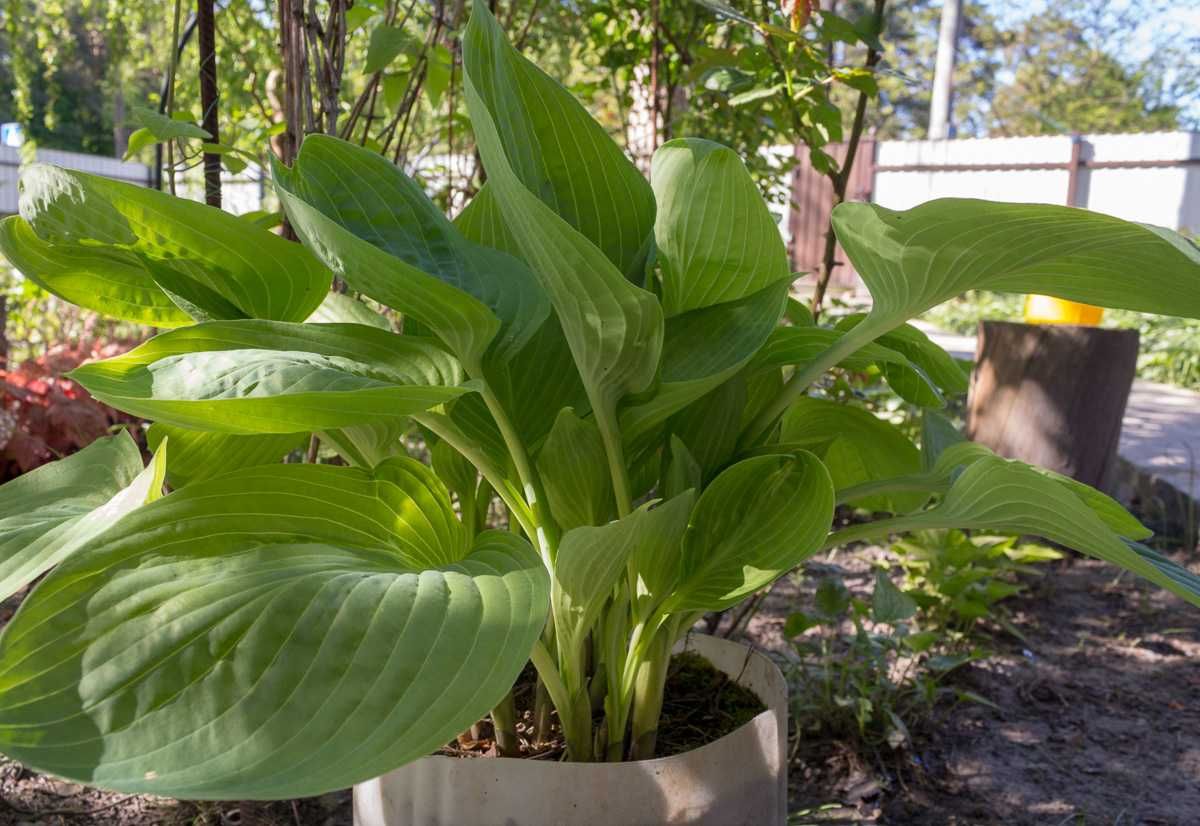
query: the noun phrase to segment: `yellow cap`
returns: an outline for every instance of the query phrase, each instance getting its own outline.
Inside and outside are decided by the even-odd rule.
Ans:
[[[1088,326],[1095,326],[1100,323],[1103,313],[1103,308],[1047,296],[1030,294],[1026,299],[1024,311],[1024,319],[1027,324],[1064,324]]]

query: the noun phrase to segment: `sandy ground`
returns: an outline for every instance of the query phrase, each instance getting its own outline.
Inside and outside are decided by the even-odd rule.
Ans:
[[[1081,559],[1055,565],[1026,592],[1009,602],[1024,642],[1004,634],[988,643],[997,655],[956,672],[954,684],[990,699],[999,709],[971,703],[938,714],[915,739],[916,749],[870,766],[835,743],[808,744],[791,770],[793,805],[795,823],[976,824],[1091,826],[1192,826],[1200,823],[1200,611],[1101,562]],[[782,634],[784,617],[806,600],[813,578],[780,581],[743,637],[787,657],[789,647]],[[869,579],[862,554],[845,557],[840,571],[867,590]],[[1196,555],[1178,560],[1199,567]]]

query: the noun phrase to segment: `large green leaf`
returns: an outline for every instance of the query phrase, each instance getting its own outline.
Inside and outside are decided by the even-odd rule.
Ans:
[[[468,103],[473,126],[478,131],[481,117],[488,121],[496,146],[506,150],[505,166],[513,178],[577,232],[601,250],[618,271],[639,281],[653,228],[655,212],[653,191],[640,172],[570,93],[509,45],[486,3],[476,0],[463,40],[464,79],[469,91]],[[512,220],[511,207],[492,180],[496,158],[489,158],[480,140],[485,166],[507,223]],[[535,260],[526,253],[523,257],[537,268]]]
[[[865,203],[845,203],[834,209],[833,224],[838,238],[872,295],[873,305],[866,324],[877,334],[969,289],[1041,293],[1093,304],[1170,315],[1200,318],[1200,252],[1195,245],[1170,231],[1075,208],[1048,205],[1000,203],[969,199],[940,199],[900,212]]]
[[[838,489],[839,502],[860,501],[868,495],[872,500],[887,503],[889,497],[912,493],[923,505],[929,494],[941,494],[947,492],[965,468],[980,460],[996,458],[995,454],[985,445],[961,439],[944,445],[931,464],[922,451],[922,472],[892,477],[878,478]],[[1142,540],[1152,535],[1152,531],[1143,525],[1113,498],[1083,483],[1044,468],[1018,463],[1031,471],[1054,481],[1069,490],[1119,536],[1132,540]],[[924,437],[930,436],[930,428],[925,428]],[[901,500],[906,508],[914,503]]]
[[[506,362],[523,347],[549,315],[550,303],[526,265],[509,254],[470,241],[430,200],[421,187],[379,153],[325,135],[311,135],[305,140],[287,181],[289,189],[317,210],[357,236],[414,267],[464,291],[490,308],[504,325],[494,344],[498,358]]]
[[[163,292],[135,253],[116,247],[48,243],[39,238],[21,216],[11,216],[0,221],[0,255],[36,284],[64,300],[110,317],[161,327],[173,327],[191,323],[192,319]]]
[[[840,491],[868,481],[919,473],[921,466],[920,452],[899,429],[862,408],[816,398],[803,397],[792,405],[784,416],[780,438],[781,443],[815,452],[826,464],[836,489]],[[871,510],[903,512],[919,506],[928,499],[928,494],[898,491],[854,500],[857,505]]]
[[[407,263],[354,234],[295,192],[296,175],[281,164],[275,163],[272,170],[275,189],[294,229],[308,248],[352,288],[415,319],[438,336],[475,376],[481,374],[484,354],[500,329],[500,321],[482,302],[454,286]]]
[[[125,431],[117,435],[103,438],[67,458],[45,465],[0,486],[0,600],[6,598],[79,550],[126,513],[161,496],[166,450],[160,450],[143,471],[140,452],[132,437]]]
[[[785,306],[790,280],[790,276],[748,296],[726,303],[703,307],[667,319],[657,388],[649,399],[631,404],[621,412],[622,435],[627,442],[635,442],[677,412],[725,382],[750,362],[776,328]]]
[[[1035,534],[1130,570],[1200,606],[1199,579],[1163,557],[1143,552],[1116,532],[1104,514],[1094,509],[1092,502],[1075,488],[1028,465],[994,456],[982,456],[965,468],[939,503],[929,510],[870,524],[871,533],[892,529],[899,531],[921,530],[929,528],[955,528]]]
[[[666,317],[743,298],[791,277],[784,241],[759,191],[736,153],[720,144],[700,139],[680,139],[667,142],[654,153],[650,178],[658,204],[655,226],[656,256],[662,271],[663,306]]]
[[[307,446],[310,434],[304,433],[242,435],[186,429],[156,421],[147,431],[147,442],[153,450],[169,438],[170,450],[166,457],[166,480],[171,487],[177,489],[187,484],[204,480],[246,467],[278,463],[288,454]]]
[[[247,317],[300,322],[312,313],[328,291],[330,274],[312,255],[294,243],[221,210],[146,188],[37,163],[22,171],[20,213],[39,239],[60,248],[56,265],[92,250],[109,250],[108,257],[101,258],[101,273],[111,277],[113,261],[138,261],[163,291],[191,315],[202,318]],[[139,278],[132,301],[159,307],[141,292],[146,286]],[[97,309],[109,313],[108,303],[96,299]]]
[[[237,434],[306,432],[395,419],[440,405],[465,393],[460,366],[452,357],[427,340],[400,336],[362,325],[300,324],[247,320],[205,323],[161,334],[122,356],[81,366],[70,374],[100,400],[126,412],[186,428]]]
[[[709,480],[735,456],[742,413],[748,402],[747,381],[739,374],[680,411],[667,423],[673,444],[677,439],[686,449],[699,469],[703,479]]]
[[[518,55],[504,40],[501,29],[482,3],[476,3],[464,37],[464,87],[478,146],[489,175],[489,185],[526,260],[550,296],[602,431],[612,428],[616,405],[623,396],[645,390],[653,381],[662,345],[663,321],[661,308],[652,294],[629,283],[613,260],[627,260],[649,234],[649,214],[644,235],[634,239],[627,216],[637,216],[641,207],[627,178],[632,166],[565,90]],[[542,176],[545,169],[561,171],[563,186]]]
[[[707,487],[697,502],[683,543],[681,581],[663,606],[666,611],[704,611],[725,609],[768,584],[818,550],[833,517],[834,491],[828,472],[814,455],[800,450],[792,456],[772,455],[749,458],[729,467]]]
[[[536,445],[549,432],[558,411],[565,407],[583,410],[589,406],[582,382],[558,317],[551,313],[519,355],[500,370],[493,369],[492,380],[518,430],[528,445]],[[477,243],[520,256],[522,251],[505,224],[491,186],[486,183],[454,221],[467,238]]]
[[[477,720],[511,688],[544,624],[550,595],[544,566],[527,543],[509,533],[487,532],[469,548],[442,489],[409,461],[391,460],[372,475],[355,469],[316,465],[281,465],[250,469],[190,486],[130,515],[38,586],[0,637],[0,750],[32,768],[106,788],[190,798],[257,799],[307,796],[365,781],[429,752]]]

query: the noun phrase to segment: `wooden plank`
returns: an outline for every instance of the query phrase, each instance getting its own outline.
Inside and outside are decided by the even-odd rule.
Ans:
[[[1136,330],[1115,330],[1065,325],[1031,325],[987,320],[981,323],[968,403],[967,435],[1004,456],[1043,466],[1103,490],[1113,488],[1121,424],[1136,368],[1139,336]]]
[[[791,208],[789,212],[790,250],[793,272],[816,273],[821,269],[833,200],[832,186],[828,177],[812,167],[807,146],[796,145],[797,164],[793,171]],[[873,188],[876,140],[865,137],[860,142],[846,193],[846,200],[870,202]],[[854,289],[860,282],[839,244],[830,287],[837,289]],[[823,149],[840,163],[846,152],[846,143],[829,144]],[[815,278],[810,275],[797,283],[810,286]]]

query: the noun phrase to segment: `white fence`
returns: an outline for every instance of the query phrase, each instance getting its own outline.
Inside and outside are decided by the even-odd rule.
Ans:
[[[126,162],[111,158],[57,150],[39,149],[36,153],[36,160],[148,187],[152,181],[150,168],[140,163]],[[18,191],[17,184],[21,150],[13,147],[0,146],[0,215],[15,214],[18,208]]]
[[[1127,219],[1196,233],[1200,231],[1200,132],[1172,132],[1139,134],[1087,135],[1079,137],[1077,165],[1072,163],[1074,142],[1069,136],[928,141],[883,141],[876,144],[872,201],[893,209],[905,209],[932,198],[955,196],[1022,202],[1067,204],[1073,165],[1076,179],[1073,205]]]
[[[153,170],[147,165],[105,157],[58,150],[37,149],[36,161],[55,164],[64,167],[142,186],[153,186]],[[235,176],[223,170],[222,177],[223,208],[231,213],[240,214],[263,208],[267,186],[261,169],[252,164]],[[21,150],[0,145],[0,216],[16,213],[18,209],[18,178]],[[178,191],[181,196],[202,202],[204,190],[201,170],[197,168],[189,171],[180,177]]]

